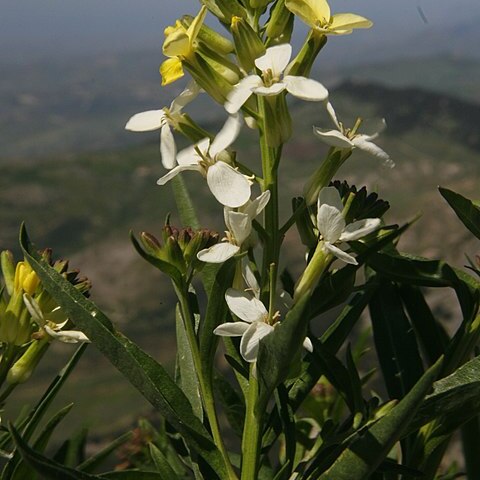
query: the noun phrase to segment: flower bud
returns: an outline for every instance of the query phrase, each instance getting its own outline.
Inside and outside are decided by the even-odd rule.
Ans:
[[[266,49],[263,43],[258,35],[248,23],[241,17],[233,16],[231,24],[231,31],[234,41],[236,53],[239,61],[243,69],[248,73],[256,67],[254,61],[265,53]]]
[[[24,291],[32,295],[37,288],[40,282],[39,278],[28,263],[29,262],[19,262],[16,267],[14,281],[14,291]]]
[[[209,248],[219,242],[219,237],[218,233],[205,229],[202,230],[199,230],[194,233],[189,243],[183,251],[185,260],[187,264],[191,264],[194,269],[198,269],[205,264],[197,259],[197,253],[202,250]]]
[[[14,289],[15,269],[15,265],[13,256],[12,252],[6,250],[1,252],[0,257],[1,264],[1,268],[6,290],[9,295],[12,295]]]
[[[223,55],[228,55],[234,51],[234,46],[231,41],[206,25],[202,24],[197,36],[197,41],[202,43],[206,45],[209,49],[213,50]],[[180,19],[180,23],[187,29],[189,28],[195,18],[189,15],[185,15]]]
[[[28,380],[41,359],[48,348],[49,342],[48,335],[43,335],[45,336],[38,340],[34,340],[23,354],[14,364],[10,369],[7,375],[7,382],[10,384],[17,384],[22,383]]]
[[[247,13],[244,7],[236,0],[201,0],[201,3],[205,5],[221,22],[227,25],[230,25],[233,16],[238,16],[243,18],[247,18]]]
[[[6,343],[19,346],[28,341],[30,337],[32,329],[32,325],[30,320],[30,316],[23,302],[23,291],[17,289],[10,298],[9,302],[6,309],[3,313],[0,319],[0,342]]]
[[[294,22],[294,15],[286,8],[284,0],[278,0],[276,3],[271,12],[269,20],[266,26],[266,35],[270,41],[269,44],[273,44],[290,43]]]
[[[248,1],[250,8],[255,9],[263,9],[272,1],[270,0],[248,0]]]

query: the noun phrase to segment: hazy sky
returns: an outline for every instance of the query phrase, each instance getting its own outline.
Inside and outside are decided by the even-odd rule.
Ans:
[[[198,9],[199,2],[194,0],[0,0],[0,60],[27,61],[39,58],[103,52],[118,52],[160,46],[163,38],[163,28],[183,13],[195,13]],[[374,20],[375,28],[370,31],[356,34],[353,45],[378,45],[379,39],[394,41],[433,30],[437,32],[443,28],[448,28],[476,19],[480,20],[480,0],[331,0],[330,4],[334,12],[350,11],[364,15]],[[422,15],[428,20],[426,24]]]

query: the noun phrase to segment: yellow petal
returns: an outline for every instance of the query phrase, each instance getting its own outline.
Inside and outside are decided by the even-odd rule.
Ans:
[[[192,45],[196,38],[201,28],[205,18],[207,12],[207,8],[204,4],[199,12],[192,22],[187,31],[187,35],[188,35],[190,41],[190,45]]]
[[[305,23],[311,27],[314,27],[316,23],[316,16],[315,11],[309,3],[304,0],[286,0],[285,3],[286,8],[299,18]]]
[[[160,73],[162,77],[162,86],[172,83],[183,76],[184,74],[182,63],[178,58],[171,58],[166,60],[161,64],[160,69]]]
[[[348,13],[340,13],[333,16],[331,20],[330,30],[337,31],[348,31],[349,34],[352,29],[359,28],[370,28],[373,24],[373,22],[366,18],[359,15]]]
[[[166,37],[163,46],[163,54],[169,57],[174,57],[180,55],[188,55],[190,51],[190,43],[189,38],[185,29],[181,30],[180,29],[176,29]]]

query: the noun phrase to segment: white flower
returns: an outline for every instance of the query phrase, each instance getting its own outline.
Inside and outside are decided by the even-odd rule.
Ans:
[[[70,343],[89,342],[88,337],[80,331],[66,330],[61,329],[68,323],[68,319],[64,320],[64,315],[60,307],[57,307],[50,312],[44,314],[35,299],[31,297],[28,293],[23,293],[23,299],[26,307],[31,316],[33,321],[51,337],[65,343]]]
[[[135,114],[128,121],[125,127],[128,130],[138,132],[150,131],[160,129],[160,150],[163,166],[168,169],[172,169],[176,163],[176,156],[177,150],[175,142],[170,126],[180,117],[181,111],[187,104],[194,100],[201,90],[195,81],[191,81],[178,97],[174,99],[169,108],[165,107],[159,110],[150,110]]]
[[[356,240],[365,236],[379,228],[380,222],[380,218],[370,218],[357,221],[347,225],[342,213],[344,207],[338,191],[335,187],[325,187],[320,192],[318,200],[317,227],[322,238],[325,250],[346,263],[357,265],[358,263],[354,257],[335,246],[336,243]]]
[[[255,64],[258,69],[262,71],[262,76],[256,75],[250,75],[242,79],[232,90],[228,96],[225,106],[226,111],[231,114],[236,113],[248,99],[254,93],[258,95],[267,96],[277,95],[285,90],[297,97],[309,101],[325,101],[328,97],[328,91],[321,83],[301,76],[286,75],[281,78],[290,60],[292,52],[292,47],[288,43],[267,48],[266,53],[255,60]]]
[[[197,254],[197,258],[203,262],[212,263],[222,263],[232,257],[240,251],[242,246],[252,233],[252,220],[261,213],[267,204],[270,198],[270,191],[267,190],[254,200],[248,201],[236,211],[226,207],[224,209],[224,218],[227,229],[225,240],[207,249],[202,250]]]
[[[225,295],[226,302],[232,313],[238,317],[241,321],[237,322],[229,322],[219,325],[214,331],[215,335],[232,337],[241,336],[240,348],[240,352],[243,358],[248,362],[255,362],[258,354],[260,340],[272,332],[279,323],[278,321],[272,325],[269,323],[269,315],[265,306],[257,297],[250,293],[232,289],[228,289]],[[302,345],[309,351],[313,350],[311,342],[307,337]]]
[[[331,146],[342,149],[350,149],[357,148],[381,159],[388,166],[393,167],[394,164],[389,155],[371,141],[377,138],[382,131],[386,128],[386,122],[382,118],[374,127],[374,133],[368,135],[357,133],[357,128],[349,129],[344,126],[338,119],[332,105],[329,101],[327,105],[327,110],[337,130],[331,130],[314,127],[314,134],[319,137],[322,141]]]
[[[238,114],[229,117],[221,130],[212,142],[209,138],[202,139],[197,143],[179,152],[177,156],[178,165],[157,181],[158,185],[163,185],[183,171],[190,170],[197,171],[206,177],[207,183],[212,193],[221,204],[233,208],[241,206],[249,200],[251,192],[251,188],[249,179],[221,159],[223,152],[232,144],[239,134],[243,122],[242,117]]]

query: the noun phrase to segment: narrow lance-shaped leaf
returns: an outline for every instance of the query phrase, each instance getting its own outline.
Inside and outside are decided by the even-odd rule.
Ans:
[[[455,212],[458,217],[467,228],[480,240],[480,208],[470,200],[457,193],[445,188],[439,187],[439,190],[441,194]]]
[[[140,392],[183,436],[188,445],[200,454],[220,476],[225,474],[225,467],[218,450],[215,446],[211,437],[195,415],[189,401],[160,364],[121,334],[115,330],[111,322],[98,308],[95,304],[86,298],[57,272],[40,258],[30,243],[24,226],[21,231],[20,242],[26,257],[46,288],[76,325],[80,329],[88,336],[91,341]]]

